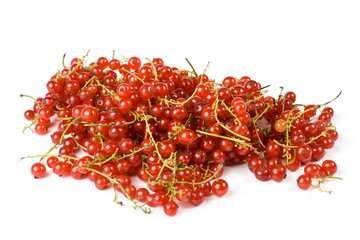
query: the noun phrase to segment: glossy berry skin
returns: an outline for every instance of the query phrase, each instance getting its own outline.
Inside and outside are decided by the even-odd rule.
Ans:
[[[148,189],[144,188],[138,188],[136,191],[135,196],[135,200],[137,200],[141,202],[146,202],[146,199],[149,194],[149,193]]]
[[[234,149],[235,145],[233,141],[226,139],[219,139],[218,142],[219,149],[225,152],[230,152]]]
[[[286,178],[286,167],[282,165],[278,165],[276,166],[271,169],[270,168],[271,178],[272,179],[277,182],[280,182]]]
[[[305,144],[300,144],[296,150],[296,157],[302,164],[306,164],[311,161],[312,154],[312,150],[309,145]]]
[[[176,146],[173,142],[169,140],[165,140],[160,143],[158,148],[161,155],[166,158],[170,157],[172,153],[176,151]]]
[[[99,67],[96,66],[92,68],[91,69],[89,73],[91,77],[95,77],[94,76],[98,78],[99,79],[101,79],[102,78],[104,74],[103,70]]]
[[[281,119],[280,119],[276,121],[274,127],[277,132],[281,133],[285,131],[287,127],[286,122],[285,120]]]
[[[188,198],[190,204],[194,206],[198,206],[204,202],[205,198],[205,193],[202,189],[199,189],[192,191],[190,194],[189,200]]]
[[[129,138],[125,138],[121,140],[119,144],[119,149],[121,153],[126,154],[130,154],[134,149],[135,148],[135,144],[133,140]]]
[[[262,159],[255,157],[257,158],[252,158],[248,163],[248,167],[250,171],[254,173],[254,171],[262,166],[264,166],[264,161]]]
[[[60,160],[58,158],[54,156],[50,156],[47,160],[46,162],[48,167],[51,168],[53,168],[53,166],[56,165],[54,164]]]
[[[284,97],[287,99],[290,99],[288,100],[292,101],[292,103],[295,103],[296,99],[296,94],[294,92],[288,91],[290,92],[285,93]]]
[[[151,66],[145,65],[143,66],[139,69],[139,76],[144,80],[149,80],[152,76],[153,78],[153,68]]]
[[[151,84],[145,83],[147,84],[142,85],[140,89],[140,97],[145,100],[150,99],[154,97],[156,92],[155,93],[155,89]]]
[[[117,96],[121,98],[121,99],[125,99],[129,97],[130,97],[131,93],[131,90],[129,84],[125,83],[121,83],[119,84],[118,84],[116,92]]]
[[[175,196],[177,200],[181,201],[181,202],[186,200],[189,199],[191,191],[190,187],[186,186],[181,186],[177,188],[178,193]]]
[[[192,130],[188,129],[183,129],[185,130],[180,131],[178,135],[179,138],[179,142],[184,145],[188,145],[194,142],[196,138],[196,136],[194,132]]]
[[[45,122],[39,122],[35,125],[35,129],[34,129],[37,134],[40,135],[44,135],[48,132],[48,128]]]
[[[304,168],[304,173],[309,176],[313,178],[319,176],[320,172],[320,167],[321,169],[320,165],[312,163],[307,164]]]
[[[53,172],[59,176],[66,176],[70,174],[70,164],[66,162],[64,162],[60,161],[56,163],[55,164],[53,167]]]
[[[267,143],[265,148],[267,156],[270,157],[279,157],[281,153],[281,147],[279,145],[272,141],[271,141]]]
[[[42,178],[46,176],[46,168],[43,163],[38,162],[38,163],[33,164],[31,168],[31,172],[35,179],[36,178]]]
[[[254,170],[254,174],[257,179],[261,181],[268,181],[271,177],[271,173],[269,169],[265,166],[262,166]]]
[[[219,180],[215,180],[211,185],[211,189],[215,196],[216,195],[217,197],[221,197],[225,195],[228,191],[229,187],[228,188],[228,184],[225,180],[221,179],[217,179]]]
[[[312,184],[312,180],[310,176],[306,174],[302,174],[304,175],[300,175],[297,180],[297,184],[299,188],[303,190],[307,190],[311,185]]]
[[[93,159],[91,157],[87,156],[80,158],[77,162],[76,166],[79,167],[78,170],[81,174],[85,174],[89,171],[80,167],[86,167],[89,162],[91,162]]]
[[[82,120],[90,122],[96,122],[99,116],[98,110],[96,108],[92,107],[87,107],[82,110],[81,115]]]
[[[134,56],[134,57],[129,58],[128,63],[128,67],[129,65],[130,69],[134,70],[138,70],[141,66],[141,60],[137,57]]]
[[[330,149],[334,147],[334,141],[331,137],[327,136],[324,136],[320,137],[317,141],[318,144],[322,146],[322,147],[326,149]]]
[[[163,209],[166,215],[170,216],[171,217],[176,215],[178,211],[178,206],[175,202],[175,201],[171,200],[173,201],[168,202],[163,205]]]
[[[101,175],[98,175],[95,180],[94,183],[95,181],[95,187],[100,190],[105,190],[109,185],[109,180],[105,177]]]
[[[174,119],[178,120],[182,120],[188,117],[188,112],[185,108],[180,106],[177,106],[173,108],[171,113],[171,117]]]
[[[334,161],[330,160],[326,160],[322,163],[321,168],[321,170],[328,176],[333,176],[337,171],[337,165]]]
[[[35,111],[31,110],[28,110],[24,112],[24,115],[25,119],[31,121],[35,119]]]
[[[320,145],[313,145],[312,147],[311,145],[312,151],[312,156],[311,161],[313,161],[313,162],[321,160],[325,155],[325,149]]]

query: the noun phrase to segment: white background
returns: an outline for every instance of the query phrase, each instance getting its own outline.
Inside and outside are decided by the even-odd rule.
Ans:
[[[359,23],[360,19],[358,1],[177,1],[34,1],[2,1],[0,17],[1,128],[0,220],[0,239],[113,239],[126,237],[152,239],[261,239],[342,239],[346,236],[358,236],[359,198],[358,194],[359,184],[358,123],[359,115],[358,106],[360,51]],[[29,94],[36,97],[46,95],[46,82],[61,66],[62,55],[67,52],[67,61],[84,54],[90,49],[89,61],[94,61],[101,56],[110,58],[114,49],[117,56],[161,57],[171,66],[188,67],[184,58],[189,58],[198,71],[202,70],[210,60],[209,76],[220,81],[228,75],[240,77],[246,74],[265,85],[271,84],[270,93],[276,95],[280,86],[297,93],[299,103],[323,103],[333,98],[342,89],[343,95],[331,105],[335,111],[334,123],[338,128],[340,136],[334,148],[326,153],[326,158],[335,160],[339,166],[338,176],[344,177],[342,181],[330,181],[322,187],[335,191],[330,195],[315,190],[301,191],[296,185],[296,179],[302,172],[291,173],[282,183],[257,181],[244,165],[225,169],[224,178],[229,182],[230,190],[223,198],[209,197],[201,206],[194,208],[182,206],[175,218],[167,217],[160,208],[155,208],[149,216],[132,209],[132,204],[123,199],[125,205],[121,207],[112,202],[113,190],[99,192],[90,181],[76,181],[69,177],[62,179],[51,174],[45,179],[34,180],[30,173],[30,166],[37,160],[33,159],[19,160],[22,156],[45,153],[51,146],[49,136],[40,137],[30,133],[22,134],[22,128],[26,123],[22,113],[33,106],[31,100],[18,97],[20,93]]]

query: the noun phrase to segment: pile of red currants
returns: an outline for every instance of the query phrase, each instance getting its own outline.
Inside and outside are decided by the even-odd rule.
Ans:
[[[224,166],[233,166],[247,164],[250,171],[261,181],[273,180],[280,182],[286,177],[288,170],[293,172],[304,166],[304,174],[298,178],[297,183],[301,189],[307,189],[312,186],[321,190],[320,186],[313,183],[313,179],[320,183],[329,178],[334,178],[337,168],[336,163],[328,159],[320,165],[315,163],[324,158],[325,151],[332,148],[339,135],[331,121],[335,111],[327,105],[332,101],[323,104],[311,105],[295,104],[296,96],[293,92],[280,93],[277,97],[267,96],[266,87],[246,76],[239,78],[227,77],[220,83],[213,81],[204,73],[198,74],[190,63],[191,71],[168,66],[161,58],[147,59],[143,64],[138,57],[120,59],[100,57],[96,62],[85,65],[87,54],[81,58],[72,59],[69,67],[65,66],[61,71],[56,72],[46,84],[47,90],[45,97],[36,99],[26,95],[34,100],[33,109],[25,112],[24,117],[32,123],[23,129],[29,129],[40,135],[47,134],[50,126],[57,129],[50,135],[54,146],[41,156],[39,161],[32,166],[31,171],[35,178],[45,177],[47,167],[60,176],[70,176],[77,180],[89,178],[100,191],[112,187],[134,203],[134,207],[149,213],[151,207],[162,206],[166,215],[173,216],[178,212],[179,203],[187,201],[194,206],[202,204],[207,196],[214,195],[221,197],[228,192],[228,184],[222,177]],[[146,183],[142,188],[133,185],[134,176]]]

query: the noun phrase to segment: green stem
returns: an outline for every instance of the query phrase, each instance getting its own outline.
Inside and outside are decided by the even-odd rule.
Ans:
[[[65,66],[65,61],[66,53],[64,53],[62,60],[62,64],[64,69],[65,69],[69,68]]]
[[[151,209],[145,207],[145,205],[143,205],[139,206],[136,201],[133,200],[129,194],[124,188],[120,182],[118,180],[111,177],[101,172],[91,168],[87,167],[78,167],[86,170],[94,172],[108,179],[109,182],[114,185],[114,184],[118,186],[125,195],[125,197],[129,200],[134,204],[134,208],[138,208],[142,210],[145,213],[149,214],[151,211]]]
[[[188,63],[192,69],[194,74],[196,77],[197,79],[198,76],[193,66],[190,61],[186,58],[185,59]]]
[[[42,105],[42,104],[38,102],[38,100],[31,96],[23,94],[20,94],[20,97],[27,97],[33,100],[34,100],[34,101],[41,109]]]
[[[153,73],[155,78],[155,81],[158,82],[158,74],[156,68],[154,64],[149,58],[144,58],[149,61],[153,69]]]
[[[59,141],[52,146],[48,151],[47,153],[42,156],[44,157],[41,157],[39,161],[42,162],[43,162],[44,158],[50,154],[52,150],[54,150],[58,144],[62,142],[65,136],[67,131],[70,127],[70,126],[76,122],[76,120],[80,119],[82,117],[80,116],[72,120],[72,122],[70,122],[64,131]]]

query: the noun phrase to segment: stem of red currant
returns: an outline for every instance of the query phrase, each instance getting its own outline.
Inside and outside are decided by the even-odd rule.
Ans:
[[[185,59],[192,69],[194,74],[196,77],[197,79],[198,76],[193,66],[190,61],[186,58]]]
[[[108,179],[109,182],[114,185],[117,185],[125,195],[125,197],[133,203],[135,209],[138,208],[142,210],[145,213],[149,214],[151,211],[151,209],[146,207],[146,204],[142,205],[138,205],[137,203],[139,202],[133,200],[129,194],[118,180],[111,177],[101,172],[91,168],[87,167],[78,167],[86,170],[94,172]],[[116,200],[116,196],[115,199]],[[116,202],[118,201],[114,201]]]
[[[59,141],[52,146],[48,151],[48,152],[43,155],[40,159],[39,162],[43,162],[46,156],[47,157],[56,147],[56,146],[62,142],[65,136],[67,131],[70,127],[72,125],[76,122],[76,120],[80,119],[82,117],[80,116],[76,118],[71,121],[65,129]]]
[[[65,61],[66,53],[64,53],[62,60],[62,64],[64,69],[65,69],[69,68],[65,66]]]
[[[33,100],[34,100],[34,101],[41,109],[42,105],[38,100],[31,96],[23,94],[20,94],[20,97],[27,97]]]
[[[151,65],[153,69],[154,78],[156,82],[160,81],[158,79],[158,74],[155,66],[153,62],[154,61],[152,61],[148,58],[144,58],[147,60],[148,60]]]

